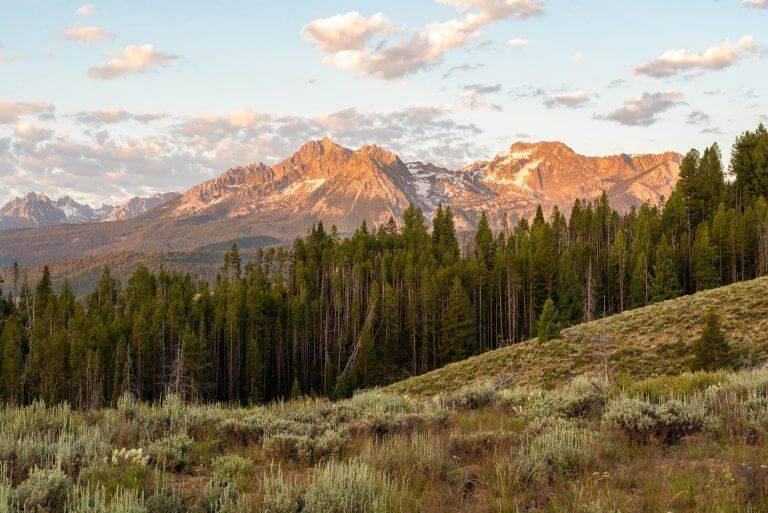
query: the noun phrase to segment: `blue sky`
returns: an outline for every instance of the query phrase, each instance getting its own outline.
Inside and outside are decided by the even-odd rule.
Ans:
[[[680,151],[718,142],[726,154],[736,134],[753,127],[768,114],[767,93],[768,1],[757,0],[646,1],[642,2],[529,0],[286,1],[106,1],[0,0],[0,202],[33,189],[54,196],[66,194],[93,204],[120,201],[132,195],[187,188],[234,165],[286,158],[306,140],[327,135],[350,148],[373,142],[397,151],[405,160],[420,159],[452,167],[493,156],[517,140],[561,140],[580,153],[599,154]]]

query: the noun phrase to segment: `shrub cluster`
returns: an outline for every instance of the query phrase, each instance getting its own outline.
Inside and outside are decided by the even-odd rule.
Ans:
[[[654,440],[662,443],[671,444],[675,443],[685,436],[702,431],[706,426],[709,420],[706,410],[700,405],[691,401],[671,400],[660,405],[634,398],[625,397],[610,403],[603,419],[607,426],[623,431],[632,440],[639,443],[646,444]]]

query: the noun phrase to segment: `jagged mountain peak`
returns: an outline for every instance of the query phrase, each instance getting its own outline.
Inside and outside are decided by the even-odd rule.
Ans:
[[[53,200],[43,193],[28,192],[25,196],[14,198],[0,209],[0,229],[32,228],[65,224],[79,224],[94,223],[103,221],[124,220],[136,217],[175,197],[177,193],[156,194],[147,198],[133,198],[124,204],[116,206],[105,205],[96,209],[86,204],[79,203],[68,195]]]

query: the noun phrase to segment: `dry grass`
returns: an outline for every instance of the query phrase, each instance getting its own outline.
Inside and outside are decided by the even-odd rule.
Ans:
[[[497,377],[508,378],[511,384],[543,386],[549,388],[561,385],[577,375],[608,372],[611,379],[629,381],[659,375],[674,375],[688,370],[690,361],[689,346],[700,333],[704,315],[712,308],[720,316],[723,328],[734,347],[738,349],[741,363],[746,366],[755,365],[768,360],[768,276],[652,305],[563,330],[561,339],[540,343],[536,339],[492,351],[392,385],[387,389],[395,392],[416,395],[432,395],[460,388],[469,382]]]

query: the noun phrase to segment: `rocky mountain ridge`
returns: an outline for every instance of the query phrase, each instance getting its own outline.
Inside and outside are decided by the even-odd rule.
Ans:
[[[82,204],[67,196],[54,200],[42,193],[35,193],[31,192],[22,197],[15,198],[4,205],[0,210],[0,229],[33,228],[53,226],[67,224],[82,224],[133,219],[176,197],[179,193],[165,193],[157,194],[147,197],[135,197],[122,204],[115,206],[105,204],[98,208],[94,208],[86,204]]]
[[[341,230],[353,229],[364,220],[373,225],[385,223],[391,217],[398,218],[410,202],[419,207],[429,216],[441,203],[452,208],[460,225],[471,226],[483,210],[492,220],[499,223],[504,214],[514,217],[529,217],[540,203],[546,211],[557,205],[566,213],[576,199],[595,199],[605,190],[614,206],[621,211],[646,203],[660,204],[668,197],[676,183],[682,156],[673,152],[654,155],[618,155],[603,157],[589,157],[578,154],[561,142],[516,143],[490,160],[474,163],[458,170],[450,170],[422,162],[405,163],[396,154],[377,146],[364,146],[357,150],[347,149],[327,139],[307,143],[291,157],[271,167],[262,163],[230,169],[218,177],[195,187],[153,212],[152,216],[162,218],[205,215],[220,218],[255,216],[261,220],[274,221],[301,214],[335,225]]]

